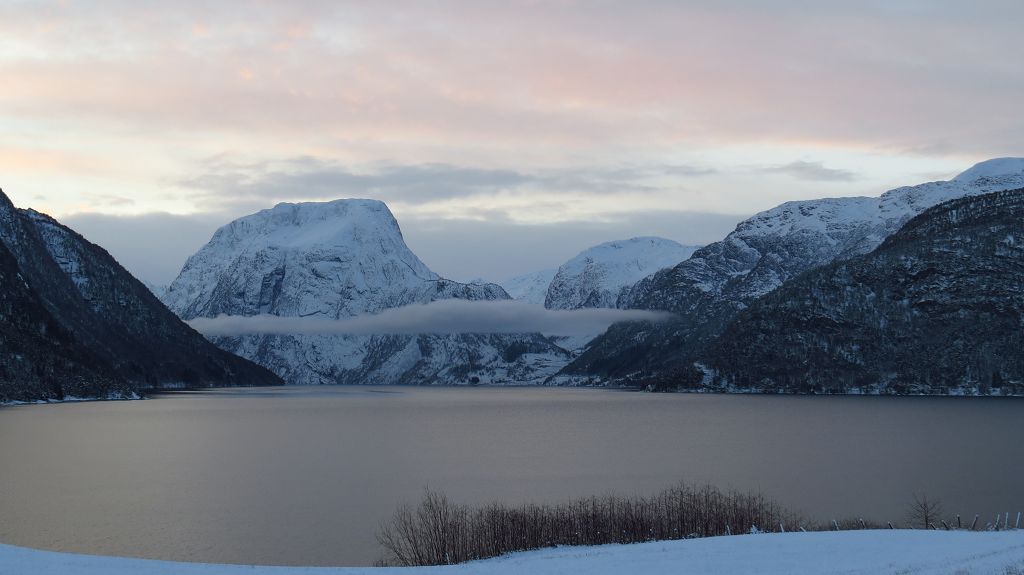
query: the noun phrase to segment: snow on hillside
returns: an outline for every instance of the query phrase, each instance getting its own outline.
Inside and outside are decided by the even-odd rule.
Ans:
[[[552,309],[574,309],[600,307],[615,308],[621,294],[637,282],[661,269],[674,266],[690,257],[697,248],[692,246],[684,246],[674,241],[656,237],[637,237],[630,239],[603,243],[585,250],[561,266],[551,282],[544,301],[545,307]]]
[[[543,305],[547,294],[548,288],[558,269],[545,269],[512,278],[498,283],[510,294],[513,299],[532,304]]]
[[[638,282],[620,301],[620,307],[682,311],[694,309],[698,316],[713,315],[698,307],[712,301],[742,308],[747,300],[766,294],[799,273],[830,262],[869,252],[914,216],[931,207],[952,199],[1024,187],[1024,159],[1005,158],[980,163],[950,181],[940,181],[893,189],[877,197],[849,197],[787,202],[744,220],[723,240],[702,248],[691,258],[671,269],[663,270]]]
[[[348,199],[322,203],[283,204],[234,221],[218,230],[210,242],[188,260],[181,273],[165,292],[165,303],[185,319],[221,314],[248,315],[259,313],[306,316],[317,315],[338,318],[374,312],[416,299],[425,284],[440,280],[406,245],[397,222],[385,204],[374,200]]]
[[[1001,575],[1024,572],[1024,531],[986,532],[899,530],[747,535],[640,544],[591,547],[567,547],[529,552],[464,565],[423,568],[332,568],[262,567],[194,564],[65,554],[0,545],[0,575],[401,575],[556,575],[679,575],[726,575],[745,574],[778,575],[874,575],[898,573],[909,575]]]

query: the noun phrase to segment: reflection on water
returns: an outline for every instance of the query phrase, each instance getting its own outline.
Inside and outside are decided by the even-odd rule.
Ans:
[[[947,511],[969,516],[1024,509],[1024,401],[1012,399],[666,395],[594,390],[511,388],[317,387],[173,392],[145,401],[9,407],[0,411],[0,542],[51,549],[191,561],[308,565],[367,565],[381,555],[373,533],[400,502],[417,500],[424,486],[445,491],[457,501],[561,501],[574,495],[651,493],[680,480],[759,490],[818,519],[853,516],[900,522],[914,493],[941,498]]]

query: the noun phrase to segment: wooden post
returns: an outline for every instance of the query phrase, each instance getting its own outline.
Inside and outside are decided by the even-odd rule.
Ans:
[[[1019,511],[1016,518],[1015,529],[1019,529],[1020,527],[1021,516],[1021,512]]]
[[[979,518],[980,517],[976,514],[974,519],[972,523],[971,530],[974,531],[976,530],[976,526]]]
[[[888,522],[888,528],[891,530],[895,529],[894,528],[893,524],[890,522]]]
[[[837,522],[834,518],[833,523],[834,529],[835,531],[839,531],[839,527]]]
[[[863,518],[859,519],[859,522],[861,529],[866,529],[866,525],[863,519],[861,519]]]
[[[961,517],[958,513],[956,517],[957,519],[957,526],[958,530],[961,529],[962,529]]]
[[[941,524],[942,524],[945,530],[949,531],[950,529],[949,525],[943,520],[941,520]]]

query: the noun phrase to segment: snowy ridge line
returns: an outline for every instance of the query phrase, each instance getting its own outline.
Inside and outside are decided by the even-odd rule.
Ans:
[[[36,550],[0,544],[0,575],[416,575],[472,574],[477,575],[508,575],[528,573],[532,575],[617,575],[626,573],[640,575],[730,575],[748,573],[767,575],[874,575],[882,573],[902,573],[908,575],[951,575],[959,572],[974,575],[1001,575],[1024,571],[1024,531],[982,532],[903,530],[868,530],[860,531],[744,535],[626,545],[610,545],[594,547],[565,547],[518,553],[494,559],[452,566],[401,568],[344,567],[269,567],[180,563],[150,560],[80,555]]]

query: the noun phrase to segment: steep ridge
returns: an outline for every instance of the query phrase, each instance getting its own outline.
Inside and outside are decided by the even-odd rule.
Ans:
[[[509,300],[508,294],[497,284],[464,284],[441,278],[427,267],[406,245],[397,222],[383,202],[353,199],[322,203],[284,204],[235,221],[218,230],[210,242],[192,257],[163,296],[168,305],[185,320],[201,317],[268,315],[341,319],[407,305],[454,298],[470,300]],[[311,334],[307,335],[253,335],[213,338],[218,345],[264,365],[292,384],[361,383],[537,383],[566,364],[568,353],[539,334],[505,335],[421,335],[359,336]]]
[[[915,215],[944,201],[1024,186],[1024,159],[1001,159],[981,163],[949,182],[935,182],[892,190],[877,198],[858,197],[789,202],[745,220],[723,240],[697,250],[691,258],[674,267],[656,273],[637,283],[621,301],[622,307],[671,311],[679,315],[676,321],[657,325],[636,323],[615,325],[589,345],[588,350],[561,372],[571,380],[630,381],[670,387],[702,377],[692,366],[706,343],[719,334],[739,311],[800,273],[831,262],[868,253]]]
[[[868,254],[828,265],[799,276],[742,311],[701,356],[712,386],[721,389],[800,392],[955,393],[1024,393],[1024,233],[1024,189],[956,199],[926,210]]]
[[[16,401],[40,401],[68,397],[122,397],[131,393],[130,389],[119,381],[107,363],[78,344],[75,339],[50,313],[22,276],[14,257],[4,244],[0,242],[0,317],[0,403]]]
[[[59,355],[51,361],[67,368],[63,371],[40,364],[48,391],[41,394],[39,388],[13,374],[8,381],[8,400],[62,399],[67,394],[83,397],[129,396],[142,387],[184,386],[264,385],[279,384],[280,380],[264,369],[216,348],[177,318],[146,287],[121,267],[109,254],[51,218],[30,210],[18,210],[0,191],[0,243],[9,257],[7,273],[21,280],[3,284],[9,301],[20,301],[27,315],[27,325],[48,325],[44,338]],[[17,354],[8,348],[0,354]]]

